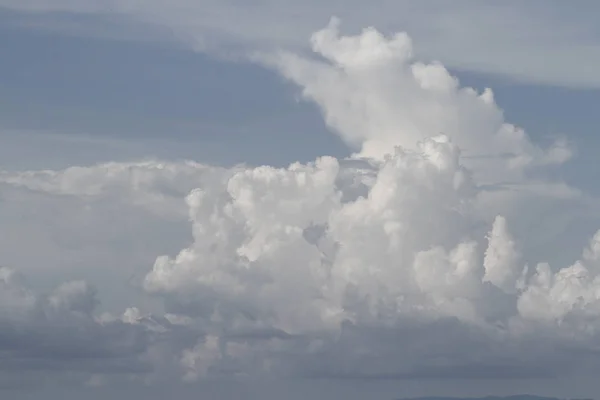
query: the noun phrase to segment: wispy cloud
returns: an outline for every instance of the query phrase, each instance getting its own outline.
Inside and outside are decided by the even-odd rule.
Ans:
[[[407,30],[416,41],[419,56],[438,59],[450,67],[506,75],[517,79],[548,84],[578,87],[600,87],[600,78],[597,73],[600,62],[600,33],[593,16],[600,12],[598,3],[592,2],[580,2],[578,7],[571,7],[560,1],[549,1],[486,3],[467,0],[451,2],[422,1],[418,2],[378,0],[374,2],[346,1],[269,1],[251,2],[203,0],[145,1],[107,1],[91,0],[50,2],[38,0],[19,1],[1,0],[0,6],[49,14],[53,11],[95,14],[103,16],[119,15],[126,26],[127,20],[153,24],[167,30],[166,36],[174,35],[189,46],[202,51],[223,52],[232,45],[243,52],[249,49],[281,47],[304,47],[304,38],[324,24],[331,15],[338,15],[345,20],[349,30],[373,24],[383,30]]]

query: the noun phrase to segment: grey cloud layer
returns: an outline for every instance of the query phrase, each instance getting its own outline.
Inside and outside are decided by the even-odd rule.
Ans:
[[[150,367],[138,360],[138,356],[144,352],[149,338],[145,331],[120,322],[101,323],[94,318],[93,314],[97,302],[95,290],[83,281],[66,282],[47,295],[36,295],[27,288],[15,271],[3,267],[0,271],[0,293],[2,297],[1,332],[0,346],[3,356],[2,369],[4,374],[18,375],[24,372],[39,371],[61,375],[93,373],[130,373],[137,374],[149,371]]]

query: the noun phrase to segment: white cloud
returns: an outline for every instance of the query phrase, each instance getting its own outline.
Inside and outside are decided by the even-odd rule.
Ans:
[[[494,173],[507,169],[518,169],[532,165],[562,163],[570,158],[571,152],[562,138],[546,151],[533,144],[521,129],[504,121],[502,111],[495,103],[490,88],[479,94],[472,88],[461,88],[458,81],[439,63],[426,64],[412,60],[412,43],[408,35],[402,34],[387,38],[372,28],[366,29],[358,36],[340,36],[339,21],[333,17],[328,27],[312,35],[313,51],[326,60],[319,61],[285,53],[278,58],[266,60],[280,69],[283,75],[302,87],[302,95],[320,105],[326,121],[346,142],[360,150],[359,156],[379,158],[393,151],[394,146],[401,146],[406,149],[414,149],[416,144],[425,138],[445,133],[469,156],[499,158],[499,165],[494,166]]]
[[[567,321],[571,318],[576,317],[577,328],[582,330],[583,335],[593,333],[598,327],[597,317],[600,310],[600,288],[598,243],[600,239],[600,231],[598,231],[590,241],[589,247],[584,250],[582,257],[571,266],[553,272],[549,264],[545,263],[538,264],[529,284],[523,294],[519,299],[518,306],[520,314],[528,318],[546,321]]]
[[[521,274],[520,268],[522,270],[520,255],[517,249],[514,241],[507,229],[507,223],[505,217],[497,217],[494,221],[492,229],[488,237],[489,245],[486,251],[484,261],[485,274],[483,278],[483,282],[490,282],[496,286],[508,292],[514,292],[517,288],[517,281]]]
[[[39,202],[38,226],[53,233],[76,229],[78,249],[115,236],[130,246],[152,236],[154,246],[142,246],[144,257],[156,260],[140,280],[141,287],[150,297],[162,300],[163,310],[148,314],[141,305],[122,302],[123,315],[100,315],[94,288],[81,280],[61,284],[48,295],[38,295],[16,282],[14,272],[0,269],[0,328],[9,330],[21,319],[37,343],[39,337],[54,339],[54,354],[72,350],[109,358],[75,366],[86,373],[84,383],[95,384],[110,371],[156,379],[206,379],[216,376],[271,375],[404,378],[561,376],[576,369],[573,348],[594,349],[599,341],[598,233],[578,261],[564,269],[542,264],[530,271],[528,243],[549,232],[525,233],[520,223],[531,211],[558,205],[569,206],[559,215],[549,215],[545,223],[563,223],[586,211],[587,197],[560,182],[533,180],[529,171],[560,166],[572,154],[562,141],[546,150],[535,144],[524,131],[506,122],[490,91],[479,93],[463,87],[439,64],[413,63],[411,41],[405,34],[387,37],[370,28],[356,36],[340,36],[335,23],[313,35],[313,47],[321,60],[280,52],[267,60],[298,85],[308,100],[316,102],[335,131],[359,152],[353,158],[340,160],[325,156],[306,164],[294,163],[286,168],[237,166],[228,170],[189,162],[111,163],[53,171],[1,172],[0,176],[5,220],[30,208],[32,198]],[[176,238],[180,251],[163,251],[158,242],[174,240],[163,227],[174,221],[181,225],[187,216],[191,225],[191,238]],[[126,257],[85,272],[103,277],[123,268],[132,259]],[[137,225],[124,236],[117,236],[111,226]],[[100,249],[120,255],[118,239]],[[100,252],[93,247],[81,256],[87,262]],[[55,365],[48,349],[33,347]],[[598,361],[591,352],[580,368]],[[56,242],[51,247],[60,255],[66,249]],[[124,364],[112,361],[125,353]],[[24,265],[25,254],[14,258]],[[144,211],[130,220],[128,213]],[[70,335],[61,337],[63,325]],[[115,296],[112,290],[99,296]]]

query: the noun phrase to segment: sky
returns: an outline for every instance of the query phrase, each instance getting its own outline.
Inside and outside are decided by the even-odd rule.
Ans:
[[[0,377],[0,395],[13,399],[197,399],[391,399],[432,395],[474,396],[525,393],[564,397],[600,397],[600,387],[594,374],[600,364],[600,191],[597,187],[600,113],[600,30],[595,21],[600,5],[593,1],[412,1],[170,0],[0,0]]]

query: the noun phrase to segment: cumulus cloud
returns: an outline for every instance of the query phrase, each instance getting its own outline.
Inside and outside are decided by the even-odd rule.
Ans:
[[[477,200],[477,186],[460,162],[459,150],[446,136],[426,139],[415,151],[400,150],[380,163],[355,165],[348,170],[333,158],[322,158],[311,164],[280,169],[261,167],[240,171],[218,187],[193,191],[187,198],[195,241],[173,258],[160,256],[143,283],[147,292],[165,297],[172,312],[189,313],[208,330],[195,346],[182,354],[181,364],[187,371],[186,380],[221,373],[232,364],[246,373],[282,373],[333,376],[358,376],[437,377],[448,376],[487,377],[547,376],[558,372],[534,361],[541,358],[561,364],[563,332],[578,333],[578,325],[563,324],[563,315],[555,315],[547,322],[556,328],[556,335],[533,344],[539,328],[537,321],[547,313],[548,294],[534,298],[541,272],[530,275],[504,217],[495,218],[486,237],[478,237],[473,229],[479,218],[473,205]],[[357,195],[345,179],[351,173],[363,186],[364,193]],[[261,359],[262,371],[247,360]],[[557,278],[573,267],[556,272]],[[251,331],[263,332],[257,338]]]
[[[33,328],[52,326],[55,330],[37,329],[35,335],[51,335],[65,325],[74,329],[58,344],[59,353],[74,346],[90,355],[110,357],[127,354],[124,370],[141,371],[155,379],[176,374],[187,381],[222,376],[275,375],[378,378],[501,378],[558,376],[600,362],[592,352],[583,359],[574,349],[593,349],[598,343],[600,234],[596,234],[577,262],[564,268],[543,262],[531,269],[523,233],[514,228],[527,209],[565,202],[581,209],[583,196],[563,183],[534,180],[529,171],[567,162],[572,152],[563,139],[545,149],[532,141],[523,130],[506,122],[489,89],[481,93],[463,87],[440,63],[424,64],[412,60],[411,40],[405,33],[387,37],[370,28],[355,36],[341,36],[336,19],[311,37],[317,59],[282,52],[263,60],[301,87],[303,96],[319,105],[328,124],[357,152],[353,157],[339,160],[326,155],[308,164],[293,163],[286,168],[240,166],[228,169],[189,163],[113,163],[55,171],[1,172],[2,187],[55,197],[130,204],[170,218],[186,213],[191,225],[191,240],[175,255],[159,255],[139,283],[147,295],[161,300],[165,315],[147,314],[129,303],[122,316],[98,315],[96,291],[84,281],[66,282],[47,296],[36,296],[18,284],[12,271],[0,270],[3,319],[14,325],[19,317]],[[86,382],[99,385],[102,372],[85,364],[90,374]]]
[[[442,133],[451,137],[468,157],[499,158],[493,172],[506,168],[517,169],[531,165],[562,163],[570,158],[571,151],[563,138],[545,150],[532,143],[523,130],[504,121],[502,110],[496,105],[491,88],[479,93],[468,87],[462,88],[457,80],[439,62],[427,64],[412,60],[413,52],[411,39],[404,33],[387,38],[372,27],[355,36],[340,36],[340,20],[333,18],[328,27],[312,35],[312,50],[323,59],[309,59],[286,53],[271,62],[288,78],[302,87],[302,95],[320,105],[326,121],[347,143],[357,148],[361,157],[380,158],[390,153],[396,145],[411,150],[422,140]]]

